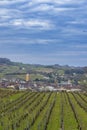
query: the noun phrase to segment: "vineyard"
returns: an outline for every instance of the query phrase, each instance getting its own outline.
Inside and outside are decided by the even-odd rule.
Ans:
[[[74,92],[38,92],[24,91],[20,91],[4,90],[0,90],[0,130],[87,130],[87,95],[86,93]]]

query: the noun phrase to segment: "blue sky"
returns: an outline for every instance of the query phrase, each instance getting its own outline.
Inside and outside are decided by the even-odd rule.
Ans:
[[[24,62],[22,63],[39,64],[57,64],[64,65],[69,64],[67,65],[82,66],[87,66],[87,0],[77,0],[79,1],[73,0],[0,0],[0,57],[4,57],[9,58],[13,61]]]

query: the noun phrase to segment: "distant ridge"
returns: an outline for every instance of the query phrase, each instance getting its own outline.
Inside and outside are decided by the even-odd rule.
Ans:
[[[11,61],[10,59],[6,58],[0,58],[0,65],[13,65],[14,67],[14,65],[18,66],[23,65],[29,65],[33,67],[42,67],[46,68],[59,69],[84,69],[87,73],[87,66],[81,67],[80,66],[78,67],[66,65],[61,65],[57,64],[49,65],[35,64],[26,64],[24,63]]]
[[[6,58],[0,58],[0,65],[12,65],[13,63],[14,62],[10,61],[10,59]]]

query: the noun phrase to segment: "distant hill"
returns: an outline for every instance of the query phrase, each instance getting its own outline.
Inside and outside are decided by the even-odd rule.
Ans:
[[[36,68],[40,68],[38,67],[45,68],[58,69],[62,69],[66,70],[64,69],[68,70],[75,69],[76,70],[80,69],[81,70],[82,69],[87,72],[87,66],[83,67],[77,67],[66,65],[61,65],[57,64],[51,65],[47,65],[33,64],[25,64],[18,62],[12,62],[10,59],[6,58],[0,58],[0,65],[11,65],[24,67],[25,66],[29,66],[33,68],[35,67]]]
[[[14,63],[12,62],[7,58],[0,58],[0,65],[12,65]]]

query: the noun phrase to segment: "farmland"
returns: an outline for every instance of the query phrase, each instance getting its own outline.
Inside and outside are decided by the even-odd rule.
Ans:
[[[68,92],[70,93],[64,92],[41,92],[21,91],[16,91],[0,89],[0,130],[87,130],[87,95],[86,93],[76,92]]]

